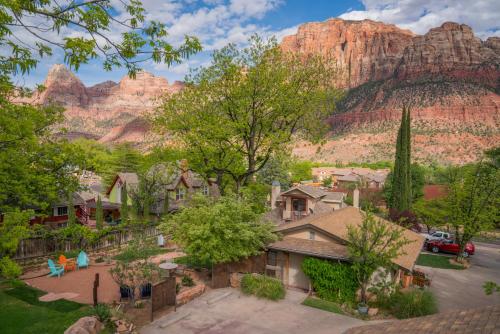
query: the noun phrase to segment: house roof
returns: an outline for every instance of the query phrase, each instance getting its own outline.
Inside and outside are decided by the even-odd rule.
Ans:
[[[361,179],[360,178],[358,175],[354,174],[346,174],[348,175],[344,175],[337,177],[337,181],[352,182],[357,182]]]
[[[325,198],[324,196],[322,199],[322,201],[329,202],[342,202],[345,196],[346,195],[342,192],[326,192]]]
[[[427,333],[429,334],[452,333],[458,334],[473,333],[497,333],[500,329],[500,306],[492,306],[474,309],[453,311],[427,316],[398,321],[394,321],[352,328],[345,332],[345,334],[396,334],[400,333],[415,334]]]
[[[134,187],[138,185],[139,183],[139,179],[137,174],[135,173],[125,172],[121,172],[116,175],[114,180],[111,185],[108,189],[106,193],[108,195],[110,194],[117,181],[120,180],[124,183],[125,183],[129,186]]]
[[[312,240],[288,237],[284,237],[283,239],[275,242],[267,246],[268,249],[285,251],[324,258],[346,260],[349,258],[346,246],[330,242]]]
[[[290,193],[294,191],[299,191],[305,194],[314,198],[318,198],[323,196],[327,193],[326,192],[318,187],[309,186],[305,185],[301,185],[293,187],[286,191],[281,193],[280,196],[285,196]]]
[[[298,230],[310,226],[320,229],[345,241],[347,241],[348,226],[358,226],[362,223],[364,216],[363,212],[359,209],[354,207],[346,207],[341,209],[321,214],[317,214],[309,216],[294,222],[281,224],[276,229],[277,232],[284,232],[290,230]],[[392,261],[403,269],[412,270],[415,262],[419,254],[424,242],[424,237],[410,230],[401,227],[386,220],[376,216],[375,218],[395,228],[402,229],[404,237],[412,242],[403,246],[403,250],[405,254],[401,255]]]

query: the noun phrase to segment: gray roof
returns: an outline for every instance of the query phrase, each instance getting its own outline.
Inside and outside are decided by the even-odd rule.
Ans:
[[[124,172],[120,172],[122,173],[118,173],[119,178],[128,185],[130,186],[137,185],[139,182],[138,176],[136,173]]]
[[[337,177],[337,181],[352,182],[358,182],[360,179],[361,178],[357,175],[353,174],[350,174],[346,175]]]
[[[342,202],[345,196],[346,195],[342,192],[326,192],[326,195],[323,199],[322,197],[322,201],[331,202]]]
[[[292,187],[292,188],[280,194],[282,196],[294,191],[294,190],[298,190],[314,198],[318,198],[323,196],[327,193],[325,191],[317,187],[303,185],[299,185],[299,186]]]

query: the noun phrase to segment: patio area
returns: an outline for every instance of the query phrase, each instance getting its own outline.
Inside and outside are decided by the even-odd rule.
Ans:
[[[114,301],[119,301],[120,297],[118,284],[112,278],[109,272],[111,265],[92,265],[87,269],[84,268],[79,270],[67,272],[59,278],[55,277],[44,276],[30,279],[25,279],[24,282],[29,285],[49,293],[58,294],[65,294],[60,297],[82,303],[89,304],[93,304],[93,284],[96,272],[99,274],[98,301],[102,303],[110,303]],[[68,299],[68,296],[74,296]]]

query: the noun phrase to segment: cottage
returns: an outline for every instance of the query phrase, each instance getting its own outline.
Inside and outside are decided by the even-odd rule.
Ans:
[[[308,256],[344,262],[350,261],[347,249],[347,236],[348,226],[359,226],[363,220],[363,213],[358,207],[345,207],[337,210],[310,216],[300,220],[282,224],[276,227],[276,232],[282,235],[282,239],[268,245],[267,261],[268,269],[274,272],[276,276],[280,278],[286,286],[308,290],[310,286],[309,280],[301,269],[302,260]],[[405,253],[392,261],[398,269],[391,273],[393,278],[398,278],[402,272],[411,272],[424,242],[424,237],[412,231],[404,229],[404,237],[413,242],[404,246]],[[377,217],[381,221],[386,224],[390,224],[398,228],[402,228],[388,221]]]
[[[326,167],[319,167],[317,168],[312,168],[312,173],[314,180],[321,182],[328,178],[332,179],[333,186],[341,188],[349,188],[355,186],[363,188],[378,189],[382,189],[386,179],[390,171],[389,169],[383,169],[373,170],[369,168],[354,167],[348,168]]]
[[[321,188],[305,185],[299,185],[281,193],[279,183],[274,182],[272,187],[271,202],[271,208],[275,211],[279,211],[278,215],[280,220],[287,221],[294,221],[310,215],[327,212],[331,212],[337,210],[346,206],[344,202],[346,195],[345,193],[328,191]]]

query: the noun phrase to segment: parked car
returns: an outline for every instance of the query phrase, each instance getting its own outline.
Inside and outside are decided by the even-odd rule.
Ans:
[[[426,240],[426,242],[437,240],[449,239],[451,238],[451,234],[447,232],[439,231],[435,231],[434,233],[430,234],[422,233]]]
[[[440,240],[429,241],[427,244],[427,250],[435,253],[442,252],[456,254],[458,254],[459,250],[459,245],[455,241],[448,239]],[[466,244],[463,255],[465,257],[472,255],[474,255],[475,247],[473,243],[470,242]]]

